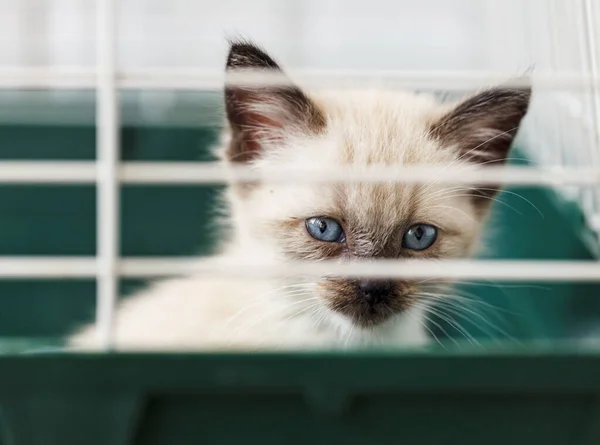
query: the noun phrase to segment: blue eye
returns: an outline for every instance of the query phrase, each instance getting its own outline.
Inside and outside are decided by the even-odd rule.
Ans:
[[[403,247],[411,250],[420,251],[426,250],[434,244],[437,238],[438,233],[438,229],[431,225],[423,224],[419,224],[411,227],[404,235],[402,245]]]
[[[314,217],[306,220],[306,229],[312,237],[320,241],[329,242],[336,242],[340,243],[345,241],[345,235],[340,223],[333,219],[324,217]]]

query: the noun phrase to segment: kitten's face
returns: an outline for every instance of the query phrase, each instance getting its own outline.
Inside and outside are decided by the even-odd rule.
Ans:
[[[226,93],[232,137],[227,153],[230,160],[272,167],[301,166],[315,171],[340,166],[357,170],[379,166],[402,166],[422,164],[469,168],[477,163],[503,161],[529,102],[529,92],[509,90],[496,90],[479,95],[454,108],[441,106],[428,96],[385,92],[354,93],[346,92],[329,95],[308,96],[296,88],[251,90],[228,86]],[[414,258],[444,259],[466,257],[475,249],[493,190],[443,185],[432,182],[424,184],[384,183],[257,184],[233,189],[234,215],[241,233],[274,259],[313,260],[391,259]],[[361,327],[375,326],[418,305],[431,281],[369,280],[324,277],[316,283],[315,292],[327,308]],[[255,47],[239,44],[232,47],[229,68],[250,67],[277,69],[271,59]]]

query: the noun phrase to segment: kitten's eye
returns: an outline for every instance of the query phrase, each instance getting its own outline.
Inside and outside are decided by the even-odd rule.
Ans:
[[[312,237],[318,240],[326,242],[336,242],[340,243],[345,241],[345,235],[340,223],[333,219],[324,217],[314,217],[306,220],[306,229]]]
[[[411,227],[404,235],[402,245],[405,248],[418,251],[426,250],[434,244],[437,238],[438,233],[438,229],[431,225],[423,224],[419,224]]]

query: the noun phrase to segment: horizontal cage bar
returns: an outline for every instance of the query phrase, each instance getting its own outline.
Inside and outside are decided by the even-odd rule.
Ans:
[[[368,71],[346,70],[300,70],[290,73],[292,80],[310,88],[341,88],[368,86],[373,87],[435,89],[447,91],[473,89],[500,83],[509,86],[517,87],[528,86],[533,83],[536,89],[561,90],[579,90],[588,91],[591,86],[600,87],[600,76],[574,72],[532,72],[529,76],[515,77],[514,73],[500,73],[473,71]],[[221,89],[224,83],[244,85],[278,85],[289,84],[290,79],[273,72],[240,72],[225,74],[222,70],[183,68],[150,68],[117,72],[116,79],[117,87],[121,89],[188,90]],[[0,67],[0,89],[43,89],[47,88],[92,89],[96,87],[96,70],[92,68],[64,67],[32,68],[18,67]]]
[[[495,167],[458,166],[430,166],[422,165],[395,167],[386,166],[369,168],[359,171],[341,168],[306,168],[298,167],[271,169],[257,168],[250,166],[227,166],[214,162],[183,163],[173,162],[124,162],[118,166],[118,177],[121,182],[129,184],[214,184],[258,181],[285,183],[325,183],[349,181],[379,182],[424,183],[431,182],[453,184],[468,184],[472,185],[499,184],[529,186],[544,185],[548,186],[600,184],[600,168],[586,167],[549,167],[545,168],[521,166]],[[39,162],[4,161],[0,163],[0,183],[94,183],[97,179],[97,167],[95,162],[77,161],[58,162],[52,161]]]
[[[600,262],[590,261],[556,261],[470,260],[390,260],[358,261],[344,264],[330,261],[314,262],[298,261],[275,264],[262,264],[256,260],[236,261],[200,261],[196,258],[151,258],[121,258],[118,264],[118,272],[121,277],[132,278],[147,278],[161,276],[170,276],[193,273],[214,278],[224,278],[264,279],[282,277],[305,277],[344,276],[366,278],[458,279],[513,281],[535,281],[558,282],[568,281],[589,282],[600,282]],[[94,278],[97,273],[98,260],[93,257],[0,257],[0,279],[27,278]]]

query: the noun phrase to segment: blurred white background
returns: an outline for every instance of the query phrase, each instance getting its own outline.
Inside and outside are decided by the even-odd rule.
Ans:
[[[205,68],[220,68],[223,64],[226,36],[241,35],[250,37],[266,47],[284,62],[295,67],[346,69],[413,69],[459,70],[486,69],[501,64],[505,69],[521,68],[529,62],[520,55],[504,51],[511,39],[523,39],[517,32],[523,32],[522,22],[526,13],[522,0],[216,0],[120,0],[119,5],[119,61],[122,68],[187,66]],[[90,66],[94,64],[95,0],[0,0],[0,66],[14,66],[67,65]]]

